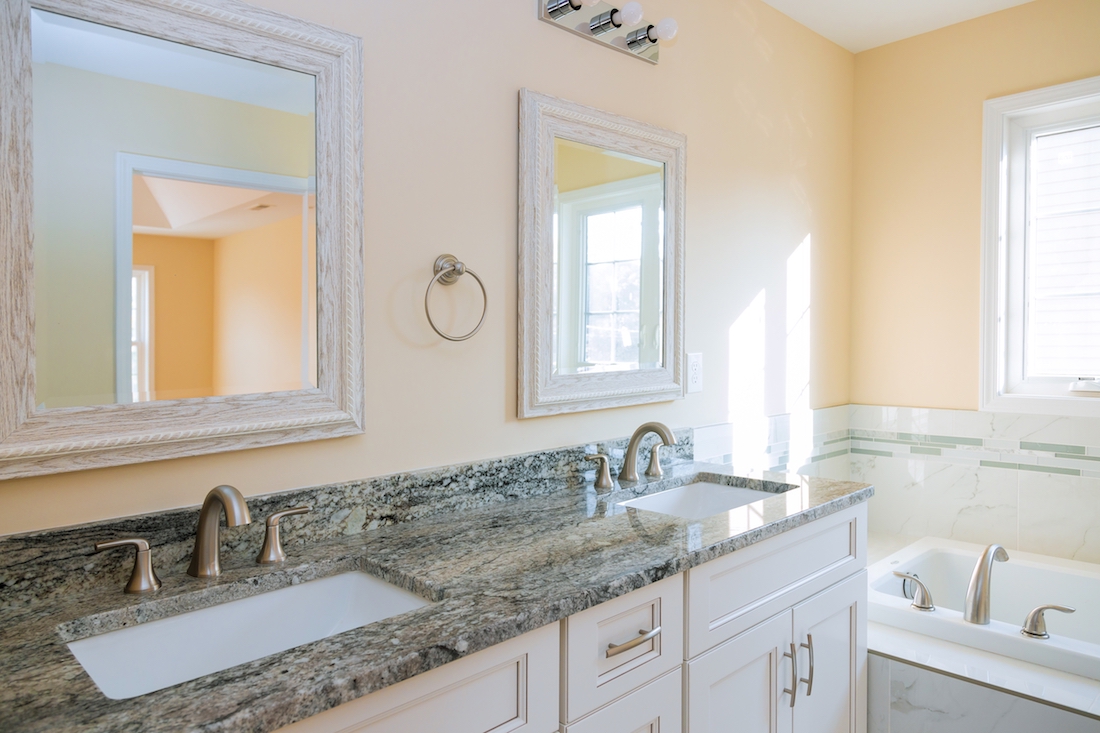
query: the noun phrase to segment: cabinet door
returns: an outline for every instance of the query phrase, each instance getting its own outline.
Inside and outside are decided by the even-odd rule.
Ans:
[[[789,694],[783,691],[791,688],[792,660],[783,655],[790,653],[792,640],[792,616],[790,610],[758,625],[684,665],[687,671],[684,729],[693,733],[792,733],[792,714]]]
[[[799,651],[798,669],[800,680],[798,698],[794,711],[794,733],[866,733],[866,611],[867,595],[866,572],[863,571],[794,607],[793,612],[794,639]]]

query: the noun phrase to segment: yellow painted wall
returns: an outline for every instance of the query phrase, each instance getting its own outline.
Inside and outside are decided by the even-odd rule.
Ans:
[[[215,240],[214,249],[213,394],[237,394],[302,389],[302,217],[292,217],[275,223]]]
[[[114,403],[114,322],[113,279],[116,172],[116,153],[125,152],[302,177],[313,174],[313,118],[50,64],[33,64],[34,126],[36,340],[37,402],[55,406]]]
[[[606,155],[599,150],[586,145],[555,139],[555,183],[559,193],[563,193],[608,183],[656,173],[663,173],[663,165],[651,165],[615,156]]]
[[[1100,75],[1100,3],[1095,0],[1039,0],[856,55],[854,206],[852,261],[851,401],[856,403],[943,408],[977,409],[978,401],[982,102],[992,98]]]
[[[676,426],[699,426],[729,421],[730,356],[760,345],[730,343],[730,327],[761,291],[767,292],[770,360],[782,356],[787,259],[809,234],[813,245],[811,394],[814,407],[847,403],[853,83],[854,56],[757,0],[650,0],[645,5],[650,17],[676,16],[681,30],[654,67],[538,21],[530,2],[498,2],[490,13],[454,13],[447,3],[255,0],[255,4],[306,18],[365,38],[365,434],[347,438],[4,482],[0,486],[0,534],[197,504],[211,487],[226,482],[255,494],[542,449],[629,434],[648,419]],[[686,351],[705,355],[705,390],[669,403],[525,420],[516,419],[516,278],[518,90],[523,86],[685,133],[688,141],[686,206]],[[483,278],[489,291],[489,313],[481,333],[464,343],[444,342],[426,324],[422,302],[434,259],[445,251],[459,256]],[[472,282],[459,282],[437,300],[443,325],[470,326],[479,314],[480,296]],[[770,411],[785,412],[781,365],[769,389]],[[461,62],[456,64],[454,38],[462,38]],[[399,29],[417,28],[415,44]]]
[[[152,387],[157,399],[180,399],[213,395],[214,271],[214,240],[135,234],[133,240],[133,260],[135,265],[152,265],[154,269],[154,379]]]

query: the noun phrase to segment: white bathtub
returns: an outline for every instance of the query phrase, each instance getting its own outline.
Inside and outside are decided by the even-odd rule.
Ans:
[[[984,546],[926,537],[870,567],[868,620],[1100,681],[1100,565],[1072,561],[1009,550],[1010,561],[994,564],[991,583],[991,624],[983,626],[963,622],[962,611],[971,573]],[[902,579],[892,575],[895,570],[917,575],[929,588],[937,610],[923,613],[910,607],[911,601],[902,595]],[[1074,614],[1046,611],[1046,620],[1050,639],[1042,640],[1025,637],[1019,632],[1028,613],[1038,605],[1057,604],[1077,608]]]

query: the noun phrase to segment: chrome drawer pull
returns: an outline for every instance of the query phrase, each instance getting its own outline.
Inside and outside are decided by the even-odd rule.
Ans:
[[[650,631],[639,630],[640,636],[622,644],[609,643],[605,658],[609,658],[634,648],[659,636],[662,628],[658,626]]]
[[[814,650],[812,638],[812,634],[807,634],[808,643],[803,643],[799,646],[808,649],[809,655],[809,678],[800,678],[800,681],[807,684],[807,690],[806,697],[812,696],[812,690],[814,675]]]
[[[785,657],[791,659],[791,688],[784,688],[783,692],[791,695],[790,708],[795,707],[799,678],[797,670],[797,648],[794,642],[790,642],[790,652],[782,654]]]

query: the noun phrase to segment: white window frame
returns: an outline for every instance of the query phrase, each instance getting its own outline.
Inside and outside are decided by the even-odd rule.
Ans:
[[[144,286],[138,299],[139,307],[138,329],[142,332],[140,339],[131,334],[131,347],[138,346],[138,385],[137,394],[131,393],[132,402],[155,401],[155,267],[147,265],[133,265],[131,278],[140,274],[139,280],[144,280]]]
[[[664,310],[663,294],[658,257],[663,251],[662,233],[663,221],[663,176],[659,172],[585,188],[558,195],[557,235],[562,239],[558,251],[560,274],[558,278],[559,293],[558,346],[558,366],[568,371],[595,366],[584,359],[587,306],[587,242],[585,224],[587,217],[637,206],[643,209],[643,239],[641,254],[642,288],[649,284],[658,289],[660,304],[656,312],[646,309],[639,313],[639,336],[644,346],[649,339],[648,347],[660,358],[660,327]],[[647,246],[652,239],[656,239],[656,246]],[[647,283],[649,273],[655,274],[651,282]],[[651,302],[643,296],[642,303]]]
[[[1028,377],[1024,376],[1025,256],[1028,228],[1026,207],[1029,147],[1036,134],[1082,126],[1100,120],[1100,76],[990,100],[984,102],[982,203],[980,410],[1074,416],[1100,416],[1100,398],[1070,391],[1074,379]]]

